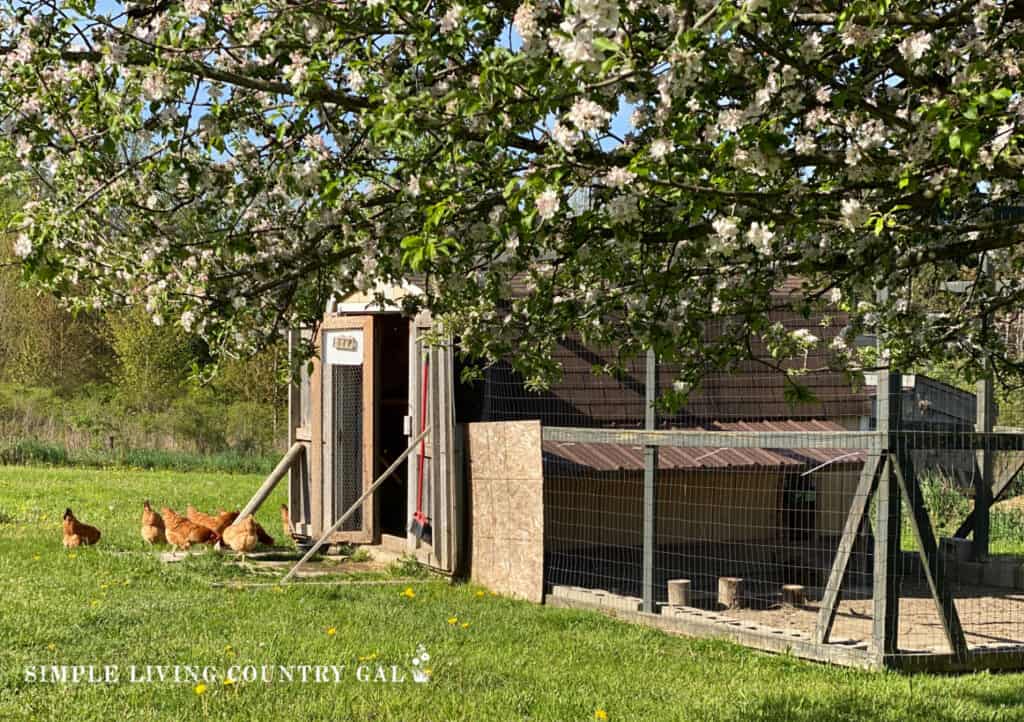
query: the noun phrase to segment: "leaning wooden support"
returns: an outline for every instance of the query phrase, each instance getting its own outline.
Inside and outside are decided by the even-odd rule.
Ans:
[[[287,473],[292,465],[304,451],[304,445],[297,441],[291,447],[236,518],[232,525],[236,525],[248,516],[255,513],[280,481]]]
[[[991,497],[991,503],[995,503],[999,501],[1010,486],[1024,470],[1024,460],[1012,472],[1000,480],[996,482],[992,488]],[[975,521],[975,513],[973,509],[961,524],[953,535],[956,538],[965,539],[973,532]],[[981,472],[976,469],[976,474]]]
[[[282,584],[288,581],[297,573],[298,569],[316,553],[336,530],[340,528],[362,505],[376,490],[400,465],[418,446],[421,440],[425,438],[430,432],[432,426],[428,425],[409,445],[405,451],[383,472],[379,476],[360,498],[355,501],[291,569],[281,581]]]
[[[861,530],[871,497],[875,492],[880,474],[886,462],[884,455],[872,454],[863,468],[839,542],[836,554],[820,607],[814,636],[816,643],[826,643],[831,632],[839,602],[842,582],[845,576],[857,537]]]
[[[967,653],[967,644],[950,588],[945,582],[940,569],[940,559],[932,526],[922,499],[922,492],[908,453],[903,451],[901,463],[893,463],[892,467],[901,489],[907,501],[910,512],[910,523],[917,542],[918,550],[927,581],[936,605],[942,627],[953,654],[958,658],[965,658]]]

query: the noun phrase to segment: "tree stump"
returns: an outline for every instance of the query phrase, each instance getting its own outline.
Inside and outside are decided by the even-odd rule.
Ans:
[[[806,601],[805,587],[803,585],[791,584],[786,584],[782,586],[782,600],[783,604],[794,606],[803,606]]]
[[[690,606],[690,590],[691,582],[687,578],[667,581],[668,595],[668,602],[669,606]]]
[[[718,582],[718,603],[728,609],[743,608],[743,579],[734,577],[719,577]]]

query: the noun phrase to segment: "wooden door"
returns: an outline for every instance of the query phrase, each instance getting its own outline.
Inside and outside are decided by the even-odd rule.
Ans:
[[[375,349],[372,316],[333,316],[325,319],[317,335],[318,356],[311,375],[311,392],[313,411],[311,470],[314,477],[312,500],[313,525],[318,529],[317,536],[327,530],[373,482],[376,425],[375,408],[376,384],[374,372]],[[330,542],[370,543],[376,535],[374,501],[371,496],[353,517],[330,538]]]

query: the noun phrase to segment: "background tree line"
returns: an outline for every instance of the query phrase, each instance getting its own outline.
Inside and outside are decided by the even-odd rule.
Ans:
[[[282,445],[286,432],[286,388],[287,348],[283,342],[253,357],[223,360],[212,380],[200,384],[193,371],[209,362],[206,344],[173,325],[156,326],[142,308],[73,315],[62,308],[53,298],[21,284],[21,272],[6,242],[0,250],[0,456],[23,447],[25,443],[46,443],[71,453],[88,451],[121,452],[141,449],[212,454],[223,452],[259,456],[270,455]]]

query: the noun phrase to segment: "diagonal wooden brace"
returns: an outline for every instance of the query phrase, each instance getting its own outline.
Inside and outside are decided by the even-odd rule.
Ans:
[[[991,499],[992,503],[999,501],[1001,497],[1010,486],[1024,470],[1024,461],[1022,461],[1012,472],[994,484],[992,488]],[[972,510],[954,533],[953,537],[964,539],[973,532],[975,520],[975,512]],[[977,474],[981,472],[976,467],[975,472]]]
[[[943,630],[952,652],[959,659],[965,658],[967,653],[967,644],[950,588],[945,582],[940,569],[940,559],[934,534],[928,514],[923,502],[922,492],[908,451],[903,450],[897,463],[893,463],[892,467],[910,510],[910,523],[916,539],[925,574],[939,617]]]
[[[872,496],[876,489],[879,477],[885,463],[884,454],[871,454],[863,469],[847,516],[821,604],[815,630],[815,641],[820,644],[827,642],[833,626],[839,601],[842,582],[847,570],[857,536],[861,530]]]

